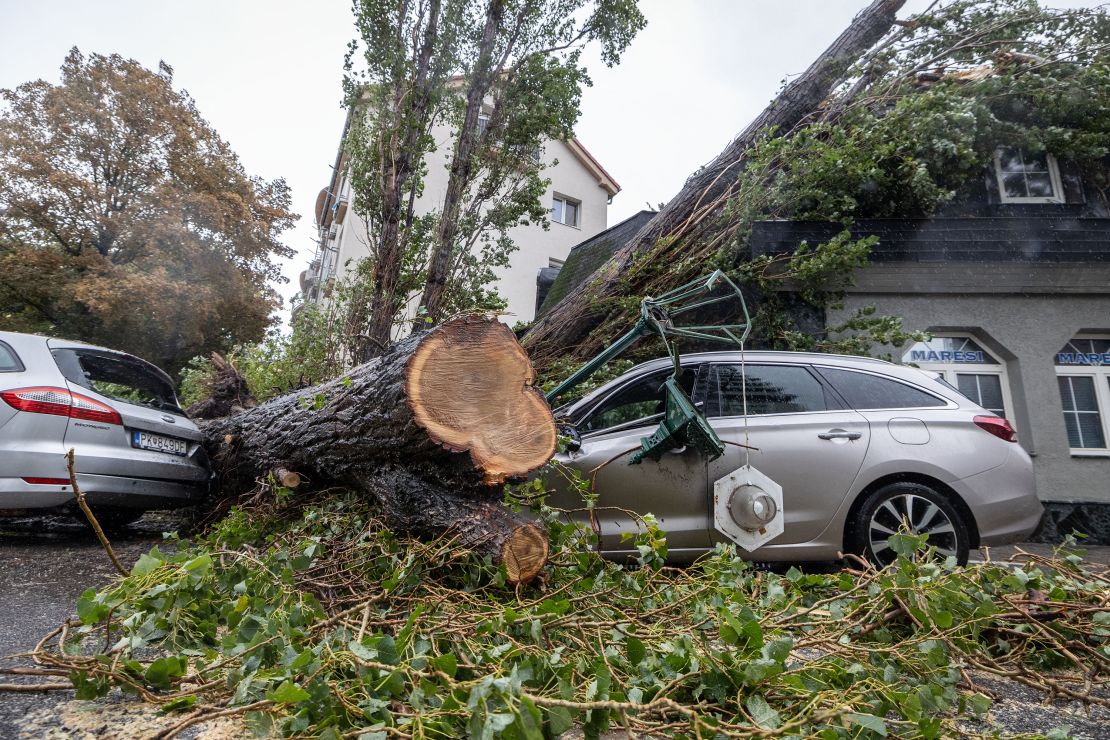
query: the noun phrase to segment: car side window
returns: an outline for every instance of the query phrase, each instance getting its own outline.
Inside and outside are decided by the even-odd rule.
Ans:
[[[812,412],[840,408],[834,399],[830,398],[824,386],[806,367],[789,365],[756,365],[722,364],[715,366],[714,375],[710,381],[711,389],[708,406],[708,416],[713,417],[740,416],[744,414],[744,389],[747,395],[747,414],[754,415]]]
[[[861,372],[823,367],[818,370],[844,398],[853,409],[860,410],[942,407],[947,405],[946,401],[929,393],[897,380]]]
[[[665,400],[664,383],[673,371],[668,368],[650,373],[624,386],[592,410],[578,426],[580,432],[586,433],[612,428],[642,419],[647,423],[653,417],[657,418],[664,412]],[[692,395],[697,374],[696,368],[684,368],[679,380],[680,385],[688,394]]]
[[[20,372],[25,369],[20,360],[11,347],[0,341],[0,372]]]

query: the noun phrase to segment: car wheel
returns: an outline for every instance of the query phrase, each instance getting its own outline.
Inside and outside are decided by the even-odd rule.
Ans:
[[[109,532],[113,531],[117,532],[122,530],[142,517],[145,511],[141,509],[118,507],[90,506],[97,521],[104,530]],[[92,529],[87,517],[78,509],[74,514],[79,521],[90,529]]]
[[[889,538],[898,532],[904,521],[912,533],[927,535],[927,544],[935,549],[940,557],[955,557],[959,565],[966,565],[969,556],[970,542],[967,524],[947,498],[926,485],[912,482],[898,482],[886,485],[869,494],[850,521],[849,544],[854,550],[876,565],[884,566],[894,561],[896,554],[889,544]]]

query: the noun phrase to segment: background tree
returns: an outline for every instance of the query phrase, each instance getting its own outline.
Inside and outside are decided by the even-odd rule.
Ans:
[[[355,357],[383,349],[406,308],[420,296],[423,317],[431,324],[450,311],[503,306],[488,286],[514,247],[505,232],[521,223],[544,222],[547,211],[541,199],[546,190],[542,160],[536,155],[545,139],[569,139],[579,113],[580,90],[590,80],[579,59],[583,45],[595,41],[601,44],[603,62],[613,65],[644,22],[634,0],[356,0],[354,10],[359,37],[348,54],[346,86],[348,102],[355,112],[347,145],[352,156],[353,208],[367,221],[370,251],[366,311],[354,313],[365,328],[347,333],[362,340]],[[430,153],[436,146],[431,129],[442,122],[452,127],[446,194],[440,208],[417,213]],[[363,64],[355,63],[360,48]]]
[[[117,55],[85,57],[74,48],[64,61],[60,84],[37,80],[0,93],[0,325],[4,328],[53,334],[100,343],[141,355],[174,373],[195,355],[262,338],[280,299],[268,283],[282,279],[275,258],[293,255],[277,238],[298,217],[289,212],[290,194],[283,179],[268,182],[247,175],[235,154],[201,116],[188,94],[173,89],[172,69],[163,63],[157,74]]]

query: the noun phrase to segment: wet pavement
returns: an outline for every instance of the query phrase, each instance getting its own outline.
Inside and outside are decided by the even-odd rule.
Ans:
[[[75,613],[75,601],[86,588],[110,583],[116,572],[96,536],[84,526],[71,519],[59,516],[0,521],[0,657],[32,650],[40,639]],[[176,522],[166,516],[149,515],[121,533],[109,536],[114,550],[127,569],[138,557],[163,540],[162,531],[176,527]],[[47,693],[3,693],[0,699],[0,739],[21,737],[16,722],[33,710],[39,710],[73,699],[71,691],[54,691]],[[0,683],[37,683],[43,679],[0,675]],[[17,663],[5,661],[0,665],[11,667]],[[19,661],[18,665],[30,665],[29,661]]]
[[[41,638],[74,614],[75,599],[88,587],[105,585],[116,575],[97,538],[82,525],[63,517],[0,520],[0,657],[31,650]],[[1042,732],[1067,724],[1076,738],[1110,738],[1110,710],[1104,707],[1087,710],[1075,704],[1044,704],[1038,693],[1011,682],[999,682],[988,678],[984,682],[1002,697],[991,710],[991,727],[967,728],[979,732],[995,729],[1005,733]],[[59,725],[53,715],[96,715],[96,709],[117,713],[124,709],[73,701],[72,691],[55,691],[48,693],[0,693],[0,739],[40,737],[131,737],[108,724],[95,724],[77,730],[73,724]],[[118,556],[127,569],[143,553],[163,542],[162,532],[176,529],[181,521],[168,514],[151,514],[110,539]],[[1088,561],[1110,566],[1110,547],[1088,548]],[[996,561],[1009,559],[1015,548],[995,548],[981,555]],[[43,680],[0,675],[0,683],[25,683]],[[1050,545],[1022,545],[1023,549],[1040,554],[1051,554]],[[6,660],[1,665],[8,667],[16,664]]]

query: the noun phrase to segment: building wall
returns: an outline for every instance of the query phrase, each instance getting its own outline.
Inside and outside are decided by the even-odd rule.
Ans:
[[[539,224],[519,225],[508,232],[519,249],[510,256],[510,264],[498,272],[497,292],[509,303],[503,320],[510,324],[520,321],[531,321],[535,315],[538,270],[549,266],[551,259],[564,260],[574,245],[606,229],[609,194],[563,141],[549,141],[544,146],[543,157],[546,167],[542,176],[551,181],[542,201],[549,208],[556,194],[581,202],[579,224],[572,226],[552,222],[546,230]],[[440,209],[446,191],[452,131],[443,125],[432,131],[438,146],[428,157],[428,167],[424,190],[416,205],[417,214]],[[351,211],[338,226],[330,257],[335,270],[342,273],[370,254],[365,221]],[[349,196],[350,186],[345,175],[340,184],[339,197]]]
[[[900,316],[906,329],[970,334],[1005,364],[1014,409],[1012,415],[1021,445],[1033,456],[1038,494],[1045,501],[1110,503],[1110,457],[1073,456],[1069,448],[1053,358],[1069,340],[1081,333],[1110,333],[1110,265],[1086,265],[1081,276],[1074,265],[1027,265],[979,263],[916,265],[902,263],[897,265],[872,265],[860,272],[856,285],[846,297],[843,308],[829,312],[829,325],[836,325],[864,306],[875,305],[879,313]],[[901,350],[884,348],[897,358]]]

